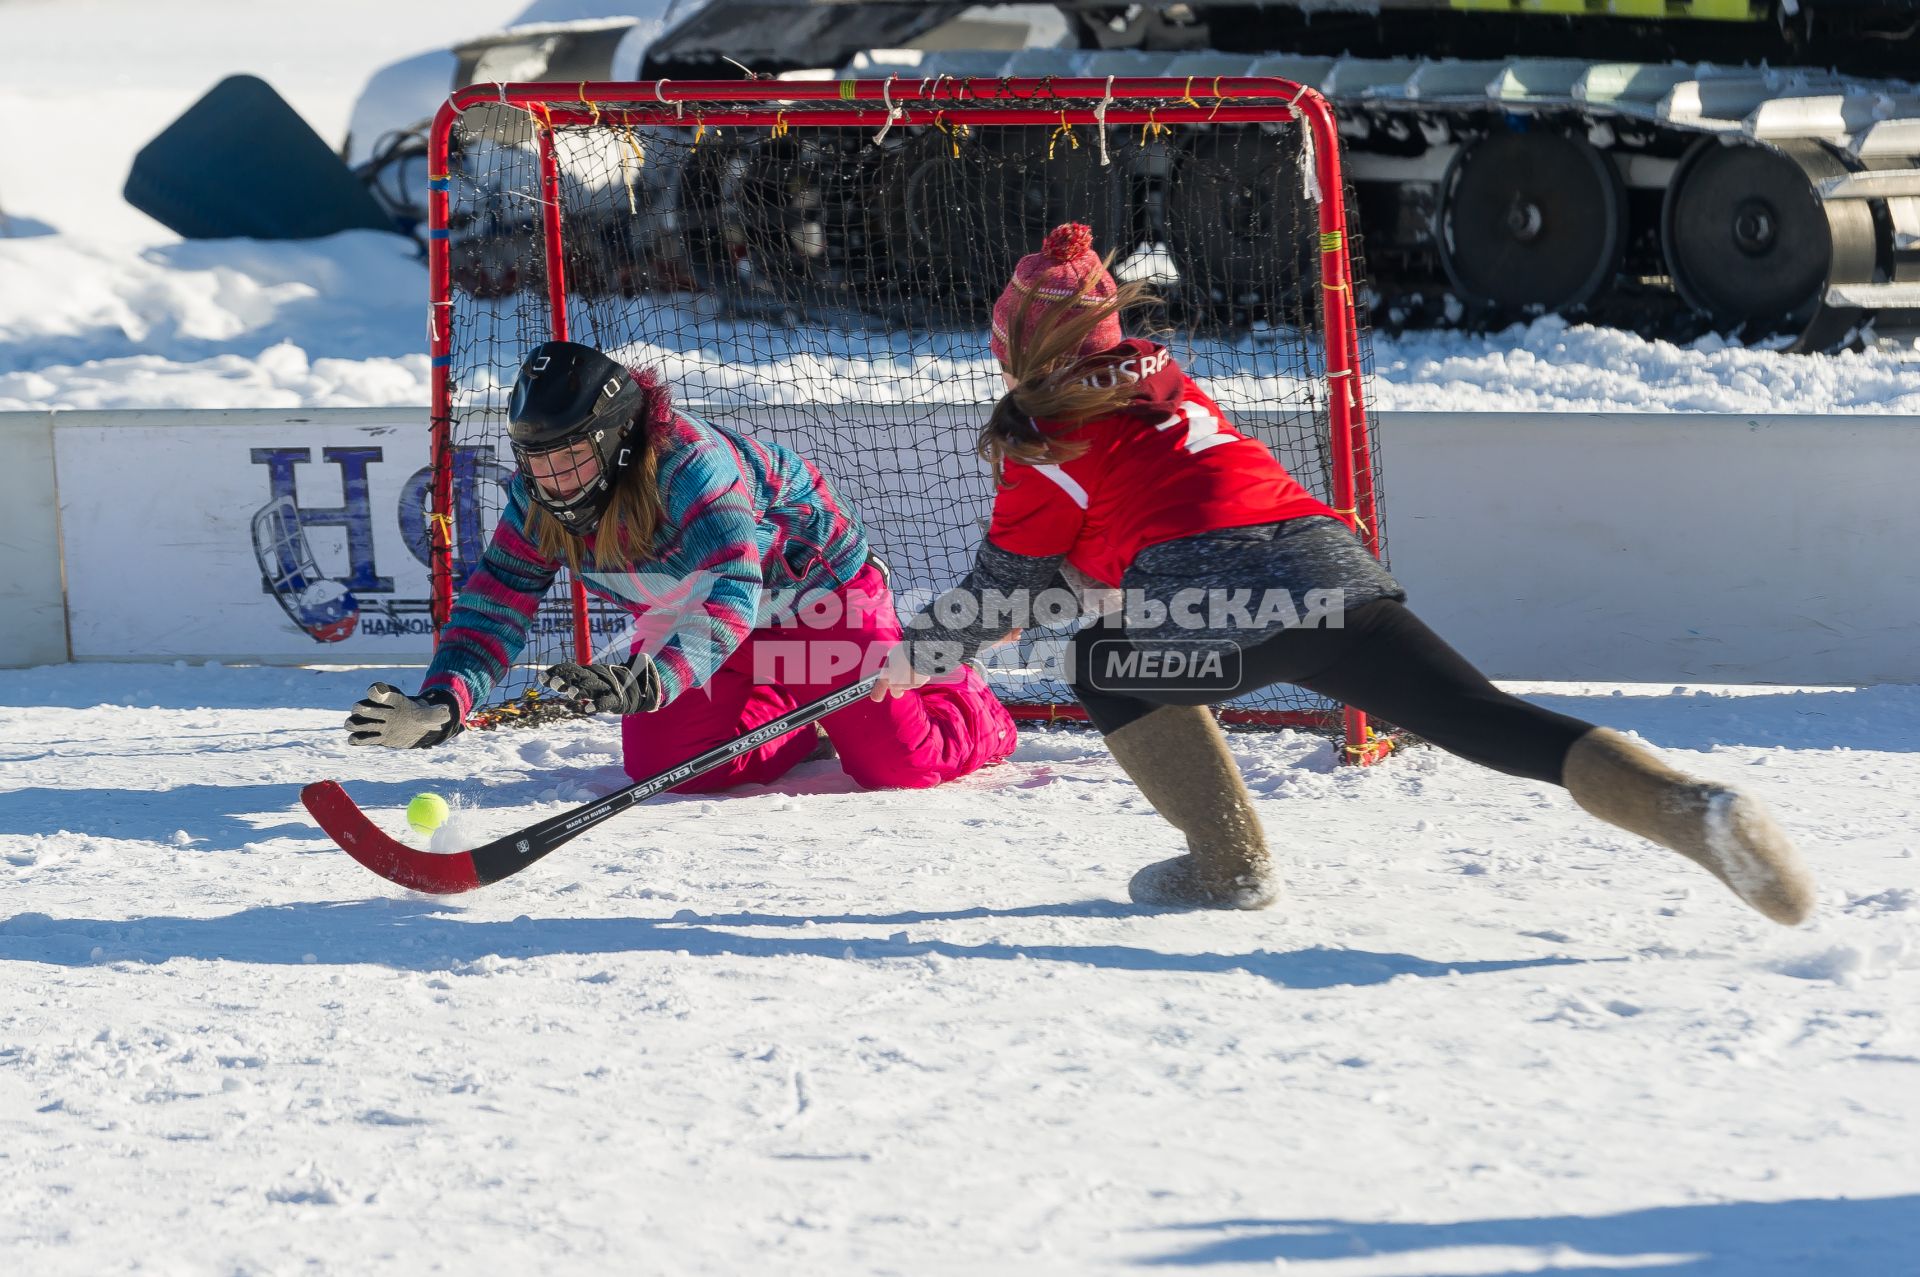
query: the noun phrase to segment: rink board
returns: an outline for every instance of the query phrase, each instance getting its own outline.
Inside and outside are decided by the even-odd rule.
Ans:
[[[1920,681],[1920,511],[1907,489],[1920,469],[1920,418],[1866,415],[1763,417],[1707,414],[1379,413],[1388,551],[1418,610],[1457,647],[1497,678],[1851,684]],[[287,663],[425,660],[429,651],[420,500],[428,456],[424,409],[0,414],[0,543],[12,559],[0,595],[0,664],[170,659]],[[360,610],[349,637],[324,643],[296,624],[265,584],[250,530],[256,512],[284,491],[301,509],[314,566],[348,588]],[[869,429],[884,432],[886,408],[847,409]],[[852,492],[855,507],[884,511],[888,493]],[[468,483],[498,480],[483,458]]]

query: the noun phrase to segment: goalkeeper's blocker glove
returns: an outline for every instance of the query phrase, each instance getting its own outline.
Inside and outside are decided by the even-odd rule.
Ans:
[[[547,688],[567,697],[587,702],[597,712],[627,714],[650,712],[660,704],[660,685],[657,671],[651,661],[643,655],[638,655],[628,664],[594,664],[562,663],[549,668],[541,679]]]

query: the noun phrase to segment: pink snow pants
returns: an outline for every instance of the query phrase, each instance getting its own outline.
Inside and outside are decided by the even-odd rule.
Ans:
[[[636,781],[657,774],[871,673],[903,634],[887,581],[871,562],[836,594],[837,606],[802,610],[799,616],[753,630],[704,687],[689,690],[656,712],[626,716],[623,721],[624,768]],[[927,788],[1008,757],[1016,745],[1016,726],[975,670],[967,666],[960,677],[929,684],[878,702],[863,698],[820,720],[847,774],[864,788]],[[707,792],[778,779],[813,752],[819,740],[811,724],[765,744],[724,765],[674,787],[677,793]]]

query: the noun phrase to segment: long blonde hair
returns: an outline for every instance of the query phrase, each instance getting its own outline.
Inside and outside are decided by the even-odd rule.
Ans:
[[[1129,380],[1097,374],[1121,361],[1121,354],[1104,352],[1080,359],[1077,354],[1090,335],[1111,317],[1135,310],[1155,300],[1149,285],[1140,280],[1119,284],[1113,295],[1090,306],[1082,305],[1091,289],[1110,269],[1113,256],[1110,252],[1099,272],[1090,273],[1074,293],[1021,309],[1009,322],[1003,366],[1014,385],[1000,398],[978,436],[976,450],[991,465],[997,482],[1004,482],[1004,465],[1009,458],[1029,464],[1057,464],[1083,455],[1088,443],[1072,438],[1075,427],[1110,413],[1132,401],[1137,387]],[[1067,427],[1046,432],[1037,424],[1042,419]]]
[[[629,446],[639,454],[617,480],[608,505],[592,534],[594,567],[604,569],[651,559],[659,529],[665,518],[665,500],[658,483],[658,433],[673,418],[669,393],[656,372],[648,369],[636,377],[644,395],[635,414]],[[565,563],[577,578],[583,567],[586,538],[571,531],[536,501],[529,501],[526,533],[544,557]]]

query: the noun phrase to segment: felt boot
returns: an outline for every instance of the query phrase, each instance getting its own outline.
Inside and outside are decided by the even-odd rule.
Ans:
[[[1143,867],[1131,880],[1128,891],[1136,903],[1193,908],[1259,909],[1271,905],[1279,894],[1263,832],[1248,793],[1217,722],[1204,706],[1163,706],[1105,737],[1116,760],[1159,814],[1186,837],[1188,853]]]
[[[1563,766],[1563,781],[1577,804],[1592,815],[1682,854],[1710,871],[1745,902],[1774,921],[1791,927],[1805,920],[1815,907],[1814,881],[1790,841],[1757,799],[1733,786],[1697,779],[1671,768],[1650,751],[1612,729],[1596,728],[1573,743]]]

